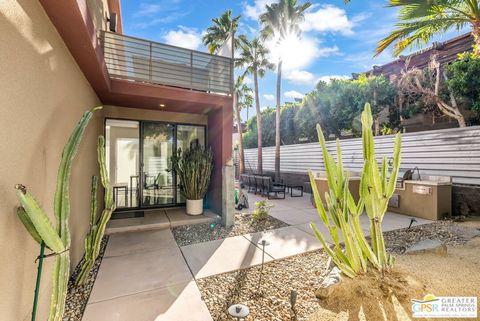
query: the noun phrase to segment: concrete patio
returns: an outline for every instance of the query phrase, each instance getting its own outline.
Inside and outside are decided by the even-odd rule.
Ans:
[[[135,217],[110,220],[107,225],[105,234],[110,234],[128,232],[143,231],[167,229],[173,227],[184,225],[188,225],[208,223],[214,222],[219,219],[219,216],[207,209],[202,215],[195,216],[187,215],[184,208],[174,208],[170,209],[143,210],[144,214],[143,217]]]
[[[289,198],[282,200],[270,200],[275,205],[270,211],[270,215],[291,225],[287,227],[256,233],[237,236],[179,247],[175,241],[171,230],[162,226],[159,230],[112,234],[86,309],[83,320],[122,321],[126,320],[147,321],[178,320],[201,321],[212,320],[208,310],[202,299],[195,280],[213,275],[261,264],[262,252],[260,243],[264,238],[268,243],[265,249],[265,258],[266,262],[322,248],[319,242],[314,236],[308,224],[313,221],[324,234],[328,242],[332,242],[327,231],[310,202],[309,193],[301,198]],[[385,231],[409,227],[410,217],[388,212],[383,223]],[[255,202],[264,198],[249,194],[250,212],[254,210]],[[369,234],[367,216],[362,214],[362,225],[365,235]],[[426,224],[431,221],[418,219],[413,225]]]

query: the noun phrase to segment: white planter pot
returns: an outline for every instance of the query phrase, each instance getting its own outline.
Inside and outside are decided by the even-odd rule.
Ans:
[[[189,215],[201,215],[203,212],[203,199],[195,200],[188,200],[187,198],[186,203],[186,213]]]

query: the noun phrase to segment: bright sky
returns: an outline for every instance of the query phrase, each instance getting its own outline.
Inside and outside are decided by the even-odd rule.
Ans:
[[[352,73],[367,71],[375,64],[383,64],[392,60],[391,52],[386,52],[374,59],[372,54],[378,40],[384,37],[393,27],[396,20],[396,9],[385,7],[386,0],[354,0],[346,6],[342,0],[314,1],[301,28],[303,32],[300,39],[289,41],[285,48],[282,88],[282,103],[290,101],[312,90],[316,82],[320,79],[326,80],[332,77],[350,77]],[[211,19],[219,16],[227,9],[232,9],[235,15],[242,15],[239,32],[251,37],[259,31],[258,17],[265,5],[274,2],[270,0],[255,0],[237,1],[215,0],[204,1],[192,0],[122,0],[122,14],[124,34],[202,51],[207,51],[201,40],[202,34],[211,24]],[[262,109],[268,106],[275,106],[276,76],[275,72],[269,72],[259,83]],[[445,40],[461,33],[451,32],[436,40]],[[242,111],[242,119],[246,119],[246,111]],[[253,115],[255,110],[251,109],[249,114]],[[250,78],[246,81],[251,82]]]

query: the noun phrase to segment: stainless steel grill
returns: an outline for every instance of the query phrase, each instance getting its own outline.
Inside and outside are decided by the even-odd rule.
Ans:
[[[105,60],[110,77],[132,80],[213,93],[231,94],[233,87],[232,71],[234,62],[229,58],[159,43],[110,32],[102,32],[101,39]]]

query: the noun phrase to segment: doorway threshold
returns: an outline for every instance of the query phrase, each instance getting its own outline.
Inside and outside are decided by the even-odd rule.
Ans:
[[[143,217],[133,217],[111,220],[107,224],[105,234],[110,234],[126,232],[169,229],[168,228],[186,225],[205,224],[212,223],[220,220],[220,216],[205,208],[203,215],[187,215],[185,208],[175,208],[173,209],[165,209],[145,210]]]

